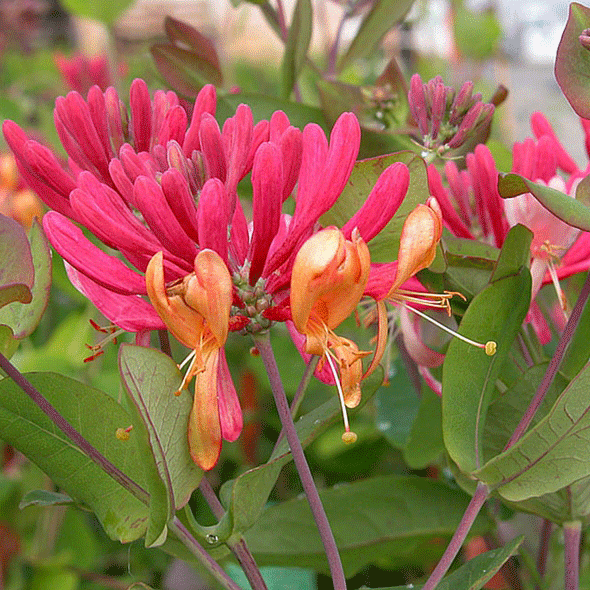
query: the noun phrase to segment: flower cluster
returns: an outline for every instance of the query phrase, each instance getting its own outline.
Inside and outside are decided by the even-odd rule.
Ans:
[[[168,329],[194,353],[182,387],[195,378],[195,396],[188,427],[191,456],[203,469],[210,469],[218,459],[222,439],[235,440],[243,424],[239,403],[223,350],[229,331],[260,332],[276,321],[291,321],[303,340],[302,348],[339,371],[343,399],[349,407],[359,403],[363,353],[352,342],[336,335],[333,330],[353,311],[363,294],[389,297],[403,281],[431,261],[440,230],[422,232],[419,249],[401,247],[399,265],[371,265],[367,245],[390,220],[406,195],[410,175],[405,165],[396,162],[383,172],[362,207],[342,228],[321,228],[317,220],[339,199],[357,157],[361,132],[355,115],[343,113],[334,126],[329,141],[319,126],[311,123],[300,132],[281,111],[254,125],[251,109],[242,104],[220,129],[215,118],[216,96],[213,86],[206,86],[199,94],[190,115],[173,92],[157,91],[152,99],[144,82],[136,79],[131,86],[129,114],[114,89],[91,88],[86,101],[75,91],[56,101],[55,122],[70,163],[65,170],[51,151],[28,137],[14,122],[5,122],[3,131],[26,180],[52,210],[44,217],[44,228],[55,249],[64,257],[70,279],[117,327],[137,333],[138,341],[147,345],[149,330]],[[238,195],[238,183],[250,172],[253,191],[250,220]],[[76,223],[84,227],[116,254],[108,253],[90,241]],[[281,206],[294,191],[294,214],[283,213]]]
[[[483,103],[481,93],[473,94],[473,82],[465,82],[457,94],[453,88],[445,86],[441,77],[437,76],[424,84],[418,73],[412,76],[408,96],[409,107],[418,129],[419,135],[419,142],[424,148],[424,157],[428,158],[429,152],[440,156],[449,150],[457,149],[480,130],[490,123],[494,112],[494,105],[490,103]]]

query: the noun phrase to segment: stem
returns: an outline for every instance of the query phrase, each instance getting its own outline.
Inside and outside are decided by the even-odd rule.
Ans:
[[[267,590],[267,586],[257,565],[244,539],[240,538],[236,541],[228,540],[226,543],[240,564],[253,590]],[[214,515],[219,521],[225,514],[225,510],[219,500],[209,481],[208,481],[204,475],[199,486],[199,489]]]
[[[149,504],[150,497],[147,491],[145,490],[113,464],[84,438],[47,400],[9,361],[6,357],[0,353],[0,366],[6,373],[31,399],[50,419],[61,431],[65,434],[94,462],[123,487],[145,504]]]
[[[563,524],[564,538],[565,577],[565,590],[579,590],[579,561],[581,534],[581,521],[572,521]]]
[[[197,541],[190,533],[179,519],[175,516],[168,526],[169,528],[209,572],[222,586],[228,590],[242,590],[228,575],[221,567]]]
[[[293,420],[297,415],[300,405],[303,400],[304,394],[307,388],[319,361],[320,356],[313,355],[306,366],[304,373],[292,401],[290,408],[290,412]],[[278,436],[271,455],[272,456],[285,435],[284,427],[280,432]]]
[[[259,351],[268,375],[275,402],[296,467],[321,538],[323,543],[330,569],[335,590],[346,590],[346,582],[339,554],[332,531],[316,487],[293,421],[270,341],[268,332],[253,337]]]
[[[441,580],[450,567],[453,561],[463,544],[475,519],[479,513],[487,498],[489,490],[485,484],[478,482],[475,492],[449,544],[442,557],[428,579],[422,590],[433,590]]]
[[[536,412],[542,403],[547,392],[552,383],[567,348],[577,328],[582,312],[590,294],[590,272],[586,278],[577,301],[567,322],[556,349],[555,353],[550,361],[546,372],[530,404],[511,437],[505,446],[504,451],[514,445],[523,435],[529,426]]]
[[[552,522],[544,518],[540,535],[536,569],[542,581],[545,574],[549,548],[549,544],[552,528]],[[541,585],[537,583],[536,590],[541,590]]]
[[[169,335],[167,330],[158,330],[158,335],[160,347],[161,351],[168,356],[172,358],[172,354],[170,342]]]
[[[237,541],[228,541],[227,544],[230,549],[239,562],[253,590],[267,590],[267,586],[259,568],[255,560],[246,543],[245,539],[241,538]]]

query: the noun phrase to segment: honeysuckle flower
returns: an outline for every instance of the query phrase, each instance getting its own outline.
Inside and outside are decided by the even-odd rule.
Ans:
[[[168,329],[194,351],[194,362],[185,382],[195,377],[197,396],[205,400],[206,410],[198,400],[199,427],[218,416],[221,438],[237,435],[241,418],[223,349],[227,331],[257,332],[268,329],[274,321],[291,321],[290,292],[294,262],[302,245],[321,230],[318,219],[332,207],[347,182],[359,151],[360,127],[354,114],[344,113],[334,125],[329,142],[319,125],[310,124],[302,131],[291,126],[284,112],[275,112],[269,120],[254,124],[251,109],[242,104],[220,129],[214,117],[217,94],[211,85],[200,91],[190,116],[173,92],[156,92],[152,100],[144,82],[136,79],[131,86],[129,114],[114,89],[91,88],[86,101],[75,91],[56,102],[55,121],[70,162],[65,169],[51,151],[31,139],[15,124],[7,120],[2,128],[24,177],[52,210],[44,218],[44,228],[53,246],[65,260],[70,279],[112,323],[136,334],[139,342],[147,344],[150,330]],[[409,186],[409,172],[405,165],[397,162],[383,172],[362,207],[341,229],[346,242],[370,241],[385,227],[402,202]],[[229,314],[207,314],[201,300],[193,300],[187,287],[198,279],[202,252],[214,252],[231,277],[232,305]],[[332,351],[339,364],[354,367],[343,375],[346,389],[353,390],[360,380],[354,345]],[[192,443],[198,457],[208,469],[216,461],[218,435]],[[252,187],[251,220],[247,219],[237,192],[238,182],[251,172]],[[282,206],[297,184],[293,214],[282,213]],[[77,224],[86,228],[110,250],[106,252],[88,239]]]
[[[185,388],[194,376],[195,390],[192,409],[188,423],[189,450],[192,458],[203,470],[211,469],[216,463],[221,450],[221,438],[234,442],[239,435],[242,427],[242,417],[233,382],[222,383],[226,375],[220,371],[220,355],[228,336],[229,320],[233,297],[233,285],[228,269],[221,257],[214,250],[202,249],[195,258],[193,272],[170,285],[165,284],[162,252],[157,253],[148,264],[146,271],[146,284],[149,298],[158,313],[174,336],[187,347],[193,349],[193,358],[180,389]],[[231,416],[222,416],[222,408],[230,408]]]
[[[340,368],[341,382],[335,376],[344,416],[346,430],[342,440],[353,442],[357,437],[350,431],[345,408],[355,408],[361,400],[360,383],[363,371],[362,359],[368,352],[360,351],[355,343],[348,339],[336,335],[333,330],[355,310],[364,292],[368,279],[371,264],[369,250],[356,227],[352,233],[351,240],[346,240],[342,231],[335,227],[329,227],[318,232],[308,239],[299,250],[294,262],[291,280],[290,304],[293,324],[300,333],[306,336],[305,353],[320,355],[320,364],[327,362],[335,373],[333,358]]]

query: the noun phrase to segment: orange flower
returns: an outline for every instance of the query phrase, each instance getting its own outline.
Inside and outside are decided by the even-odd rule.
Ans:
[[[206,471],[216,464],[221,448],[221,440],[228,428],[222,422],[218,399],[223,389],[220,383],[220,351],[227,340],[230,313],[232,302],[232,280],[226,265],[219,255],[213,250],[201,250],[194,260],[194,272],[166,287],[164,280],[163,256],[161,251],[151,259],[146,271],[146,285],[150,300],[167,327],[180,342],[193,350],[194,357],[177,394],[195,377],[195,391],[193,405],[188,425],[189,448],[193,461]]]
[[[307,337],[305,352],[321,356],[321,362],[328,362],[333,371],[342,405],[346,430],[342,440],[353,442],[357,437],[350,431],[345,409],[355,407],[360,401],[360,383],[362,376],[362,359],[368,352],[360,351],[355,343],[332,332],[338,325],[353,313],[361,298],[368,280],[370,265],[370,256],[368,248],[357,230],[353,230],[351,240],[346,240],[341,230],[335,227],[328,227],[311,236],[299,250],[295,259],[292,273],[290,299],[292,319],[297,330]],[[340,379],[336,373],[333,361],[340,367]]]

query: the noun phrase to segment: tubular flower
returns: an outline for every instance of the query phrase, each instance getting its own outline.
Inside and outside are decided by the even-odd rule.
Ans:
[[[360,146],[360,127],[353,113],[342,113],[328,138],[317,124],[308,124],[303,131],[291,126],[286,115],[280,111],[254,125],[251,109],[243,104],[220,128],[215,119],[216,94],[213,85],[202,88],[189,115],[174,92],[157,91],[152,99],[143,80],[135,80],[131,87],[128,113],[114,89],[91,88],[86,101],[75,91],[56,101],[55,124],[70,161],[65,169],[51,151],[31,139],[14,123],[6,120],[2,129],[24,178],[52,210],[44,216],[43,225],[50,242],[65,260],[70,281],[117,327],[137,334],[138,343],[149,343],[149,330],[168,329],[194,353],[194,360],[183,385],[195,377],[195,407],[191,419],[191,448],[201,465],[212,466],[217,458],[220,437],[202,432],[218,419],[222,439],[236,437],[241,425],[241,415],[223,349],[228,331],[255,332],[268,329],[274,321],[291,321],[290,292],[296,256],[307,240],[322,231],[318,219],[335,204],[348,180]],[[387,224],[405,197],[409,183],[409,171],[403,163],[394,163],[383,172],[360,209],[341,229],[344,242],[352,245],[363,265],[353,303],[344,310],[327,294],[320,297],[335,308],[328,324],[331,330],[355,307],[368,271],[360,252]],[[335,334],[327,344],[343,373],[344,388],[352,392],[360,380],[357,348],[336,340]],[[238,183],[250,172],[252,185],[251,218],[247,218],[238,195]],[[108,253],[88,240],[78,225],[83,226],[108,248]],[[291,195],[295,202],[293,215],[282,212],[282,205]],[[231,305],[228,313],[227,275],[231,283]],[[321,336],[310,333],[310,343]]]
[[[363,294],[368,280],[370,268],[370,256],[368,248],[357,229],[353,230],[351,240],[346,240],[341,230],[335,227],[329,227],[318,232],[308,239],[299,250],[295,259],[291,280],[290,304],[293,323],[297,330],[306,337],[305,352],[321,356],[320,363],[326,362],[333,368],[333,358],[339,366],[341,379],[335,378],[344,412],[346,429],[344,440],[351,443],[356,437],[350,431],[346,417],[345,407],[357,407],[361,397],[360,383],[362,376],[362,358],[370,353],[360,351],[354,342],[337,335],[332,331],[355,310]]]
[[[215,251],[206,249],[200,251],[195,258],[193,272],[169,286],[165,285],[162,253],[155,254],[146,268],[146,285],[150,301],[173,335],[186,346],[193,349],[193,359],[180,388],[187,387],[191,379],[195,377],[195,393],[188,425],[188,438],[190,454],[195,463],[205,470],[211,469],[216,463],[221,450],[221,438],[232,441],[240,434],[242,418],[234,387],[231,381],[224,388],[220,371],[220,353],[227,339],[233,287],[231,277],[225,263]],[[234,410],[233,416],[224,416],[220,407],[223,401],[224,406]]]

